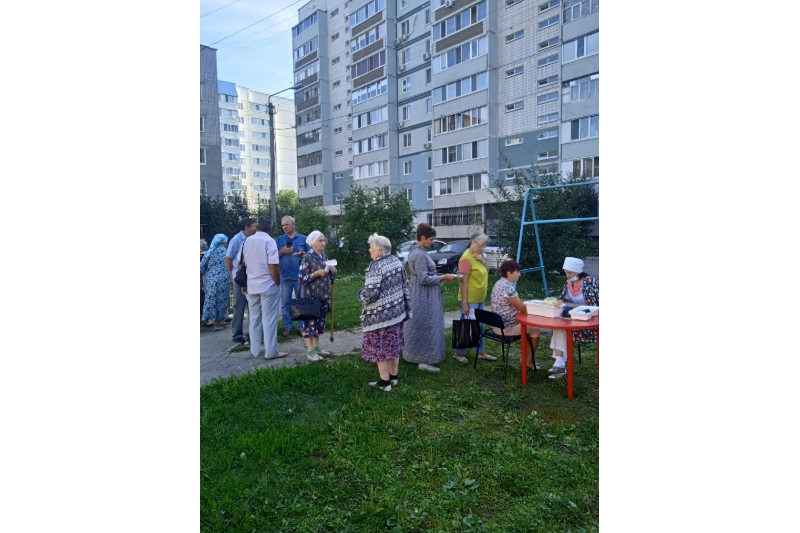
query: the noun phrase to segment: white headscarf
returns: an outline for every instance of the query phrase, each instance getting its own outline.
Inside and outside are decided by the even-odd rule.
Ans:
[[[572,257],[566,257],[564,262],[563,269],[574,272],[579,273],[583,272],[584,262],[580,259]]]
[[[307,236],[306,241],[308,245],[313,247],[313,244],[317,241],[319,237],[323,236],[322,232],[316,230],[314,231],[313,231]]]

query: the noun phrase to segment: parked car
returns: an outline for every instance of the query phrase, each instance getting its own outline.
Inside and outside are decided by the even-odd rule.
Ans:
[[[500,263],[507,259],[513,259],[512,255],[502,253],[501,249],[504,248],[504,243],[497,238],[490,236],[483,252],[487,265],[487,269],[491,271],[500,269],[499,268]]]
[[[407,241],[400,245],[397,249],[397,255],[401,260],[404,266],[407,264],[407,259],[410,246],[417,241]],[[447,244],[443,241],[437,240],[435,239],[430,251],[428,251],[429,255],[438,251]]]
[[[460,240],[448,243],[437,252],[431,253],[431,257],[436,265],[436,269],[438,273],[458,273],[458,262],[464,252],[469,246],[470,240]]]

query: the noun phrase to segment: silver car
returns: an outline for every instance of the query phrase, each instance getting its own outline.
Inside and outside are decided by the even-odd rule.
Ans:
[[[401,260],[404,267],[407,263],[407,260],[409,249],[411,245],[416,243],[416,241],[407,241],[400,245],[397,249],[397,255]],[[445,241],[435,240],[431,248],[428,252],[430,254],[436,252],[446,245]]]
[[[511,255],[502,253],[501,249],[504,247],[502,241],[495,237],[490,236],[486,246],[484,249],[483,254],[486,260],[488,270],[493,271],[499,269],[500,263],[507,259],[514,259]]]

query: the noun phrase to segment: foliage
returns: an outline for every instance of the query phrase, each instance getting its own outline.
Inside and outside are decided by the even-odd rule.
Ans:
[[[296,210],[299,204],[299,200],[297,192],[285,189],[277,191],[276,195],[277,215],[277,221],[273,221],[276,227],[275,231],[280,231],[280,221],[283,216],[292,216],[296,218]],[[267,202],[256,206],[256,208],[250,215],[256,219],[260,216],[271,216],[271,203]]]
[[[530,187],[544,186],[589,181],[593,178],[585,176],[574,177],[570,174],[565,178],[559,173],[547,174],[539,173],[538,168],[532,165],[520,176],[515,177],[510,187],[506,180],[496,179],[490,192],[497,203],[494,207],[498,216],[492,231],[505,243],[504,253],[516,254],[525,191]],[[595,252],[589,236],[593,222],[571,222],[538,225],[544,265],[549,273],[560,269],[565,257],[570,256],[582,258]],[[542,220],[591,217],[598,217],[598,194],[595,186],[577,186],[536,191],[535,198],[536,220]],[[541,266],[537,251],[534,225],[527,225],[524,230],[520,261],[522,268]],[[525,219],[532,220],[530,201]]]
[[[238,197],[234,197],[234,201],[227,204],[221,199],[214,200],[206,196],[200,195],[200,222],[205,240],[210,244],[214,236],[219,233],[225,234],[229,239],[240,231],[239,222],[243,217],[250,215],[246,201]]]
[[[316,230],[321,232],[329,239],[331,224],[331,217],[324,208],[318,207],[314,207],[302,204],[298,204],[295,209],[294,215],[297,231],[306,235]],[[334,258],[337,248],[333,243],[329,242],[326,248],[326,255],[330,258]]]
[[[381,191],[370,192],[365,188],[357,186],[351,188],[349,194],[342,200],[342,213],[336,239],[343,239],[342,253],[347,265],[354,266],[366,263],[369,259],[367,239],[374,233],[387,237],[391,241],[393,248],[410,239],[414,232],[413,221],[416,211],[411,206],[404,193],[400,192],[391,195]]]

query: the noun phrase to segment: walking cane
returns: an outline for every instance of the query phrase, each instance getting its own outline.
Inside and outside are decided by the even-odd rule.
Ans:
[[[334,328],[335,306],[335,302],[334,295],[335,297],[334,287],[334,283],[336,276],[332,273],[330,274],[331,282],[331,321],[330,342],[333,343],[334,341]]]

